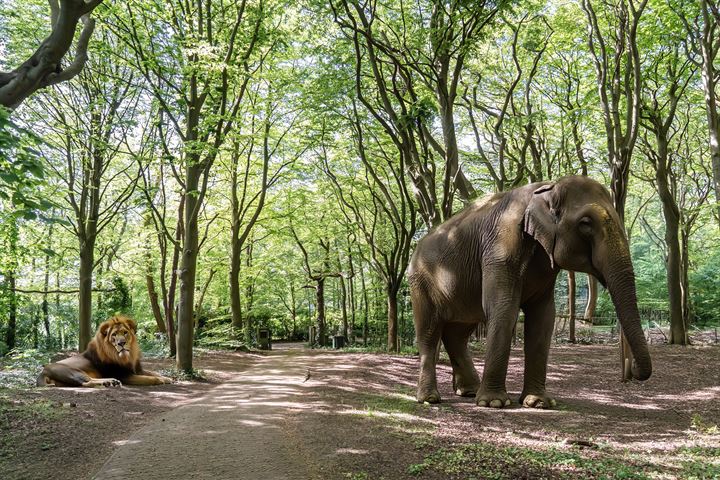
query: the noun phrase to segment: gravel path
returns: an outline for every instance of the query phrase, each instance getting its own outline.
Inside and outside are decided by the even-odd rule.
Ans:
[[[295,450],[283,426],[291,412],[303,408],[302,391],[311,385],[305,382],[306,373],[313,362],[313,357],[296,355],[301,351],[282,348],[258,359],[254,365],[240,372],[233,380],[223,383],[192,403],[167,412],[123,442],[93,478],[100,480],[133,478],[170,480],[175,479],[308,479],[314,476],[311,471],[312,463]]]

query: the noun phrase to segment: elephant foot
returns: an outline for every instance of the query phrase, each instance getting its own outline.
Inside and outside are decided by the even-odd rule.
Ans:
[[[558,404],[553,398],[549,397],[544,394],[523,394],[520,398],[520,402],[523,407],[531,408],[546,409],[554,408]]]
[[[480,385],[479,381],[477,379],[468,381],[458,380],[459,376],[453,375],[453,390],[456,395],[463,397],[474,397]]]
[[[501,391],[478,391],[476,395],[476,404],[481,407],[500,408],[511,406],[511,401],[506,392],[503,390]]]
[[[476,394],[478,387],[476,386],[473,386],[469,387],[456,387],[455,391],[456,395],[463,397],[472,397],[476,396]]]
[[[441,399],[439,392],[435,389],[418,389],[417,398],[418,403],[426,403],[435,404],[440,403]]]

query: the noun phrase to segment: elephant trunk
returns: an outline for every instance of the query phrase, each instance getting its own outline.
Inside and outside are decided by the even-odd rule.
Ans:
[[[618,318],[635,360],[632,366],[632,376],[639,380],[647,380],[652,374],[652,365],[641,323],[637,303],[635,277],[627,243],[620,232],[615,232],[619,235],[614,239],[621,244],[610,248],[616,255],[610,254],[606,258],[605,268],[600,269],[606,282],[607,287],[616,310]],[[610,241],[608,246],[612,246],[614,242]]]

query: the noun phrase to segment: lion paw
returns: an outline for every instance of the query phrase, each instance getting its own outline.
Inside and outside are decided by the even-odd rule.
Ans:
[[[110,388],[113,387],[121,387],[122,385],[121,381],[118,380],[113,378],[110,378],[106,379],[102,379],[102,386]]]
[[[162,376],[159,377],[160,383],[161,384],[170,384],[174,383],[175,380],[173,378]]]
[[[476,401],[477,405],[481,407],[500,408],[507,407],[511,405],[511,401],[506,392],[502,391],[488,392],[490,391],[482,392],[479,391],[476,396]]]
[[[521,396],[521,402],[523,407],[531,408],[546,409],[554,408],[557,404],[555,400],[543,394],[542,395],[529,394]]]
[[[114,378],[101,378],[99,379],[93,379],[81,385],[84,387],[102,388],[103,387],[109,388],[118,387],[122,386],[122,382]]]

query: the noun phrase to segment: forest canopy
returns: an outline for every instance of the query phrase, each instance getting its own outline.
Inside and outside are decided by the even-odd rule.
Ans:
[[[200,0],[196,2],[144,0],[90,2],[31,0],[4,0],[0,10],[0,126],[0,355],[16,349],[83,349],[100,321],[119,311],[135,317],[147,342],[158,336],[183,370],[191,369],[193,345],[233,348],[255,344],[258,327],[270,327],[277,338],[309,340],[311,326],[320,345],[333,335],[394,351],[413,344],[414,332],[405,273],[414,245],[424,234],[482,195],[568,175],[589,175],[609,188],[630,240],[641,311],[669,328],[669,342],[685,344],[691,329],[717,323],[720,316],[720,252],[718,239],[720,184],[720,6],[715,0],[509,1],[366,1]],[[593,317],[599,322],[614,322],[612,304],[602,294]],[[581,315],[592,280],[579,275],[576,307]],[[567,311],[567,283],[563,275],[557,286],[558,311]],[[56,57],[37,53],[50,46]]]

